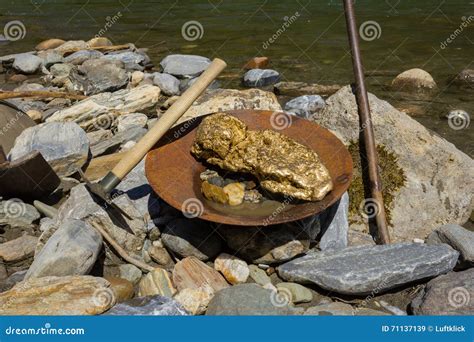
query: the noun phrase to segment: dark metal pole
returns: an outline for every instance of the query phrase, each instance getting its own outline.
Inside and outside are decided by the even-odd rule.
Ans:
[[[378,230],[378,243],[386,244],[390,243],[390,239],[383,202],[382,187],[378,170],[378,160],[368,98],[365,86],[364,74],[360,55],[358,31],[356,25],[354,9],[352,0],[344,0],[344,4],[347,28],[352,57],[353,66],[356,86],[356,94],[363,133],[364,146],[367,158],[368,166],[371,195],[376,204],[376,214],[375,218]]]

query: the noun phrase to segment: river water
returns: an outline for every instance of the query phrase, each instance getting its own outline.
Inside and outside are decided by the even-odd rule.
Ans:
[[[12,1],[0,0],[0,27],[18,19],[25,26],[26,35],[20,40],[0,43],[1,55],[31,50],[41,40],[53,37],[65,39],[87,39],[100,33],[108,37],[116,44],[132,42],[139,47],[146,47],[156,66],[164,56],[173,53],[185,53],[224,58],[229,64],[223,79],[224,86],[240,87],[241,67],[250,57],[262,55],[271,58],[271,67],[281,73],[283,80],[330,84],[349,84],[353,79],[342,2],[338,0],[273,0],[259,0],[159,1],[107,0],[89,1],[43,0]],[[369,91],[399,107],[409,107],[415,118],[474,158],[474,123],[465,122],[453,128],[444,117],[450,110],[459,109],[466,111],[469,119],[474,115],[473,89],[462,88],[452,83],[452,77],[465,68],[473,69],[474,41],[474,1],[453,0],[449,1],[391,0],[382,1],[356,0],[356,9],[358,24],[368,28],[361,42],[361,47]],[[440,91],[427,101],[408,94],[395,93],[388,87],[394,76],[403,71],[415,67],[429,71],[438,84]],[[183,33],[183,26],[197,29]]]

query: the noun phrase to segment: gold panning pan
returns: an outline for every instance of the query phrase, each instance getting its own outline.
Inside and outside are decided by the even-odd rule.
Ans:
[[[190,152],[196,133],[196,129],[203,117],[196,118],[185,122],[171,129],[147,155],[146,160],[146,176],[153,189],[162,199],[175,208],[183,212],[189,217],[194,217],[218,223],[240,226],[257,226],[277,224],[295,221],[317,214],[333,204],[348,190],[352,177],[352,159],[347,149],[341,141],[328,130],[310,121],[286,114],[259,110],[237,110],[224,112],[241,120],[252,130],[259,130],[279,128],[278,120],[283,123],[279,132],[312,149],[317,153],[331,175],[334,187],[321,201],[311,202],[293,202],[270,200],[259,203],[246,203],[233,207],[212,202],[206,199],[201,192],[200,173],[206,170],[206,166],[194,158]],[[221,174],[225,177],[225,172]]]

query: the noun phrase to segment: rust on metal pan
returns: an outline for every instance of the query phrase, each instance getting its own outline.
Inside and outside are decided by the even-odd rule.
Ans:
[[[291,115],[291,124],[279,132],[311,148],[317,153],[328,170],[334,183],[334,188],[323,200],[314,202],[280,203],[277,209],[270,213],[259,210],[251,210],[244,213],[238,210],[233,211],[232,207],[226,206],[225,211],[203,197],[200,188],[201,182],[198,175],[207,168],[190,154],[190,150],[196,133],[196,129],[203,117],[196,118],[183,123],[171,129],[149,153],[146,158],[146,176],[154,191],[166,202],[177,209],[182,210],[185,204],[193,201],[198,204],[199,218],[210,221],[225,224],[239,226],[256,226],[286,223],[302,219],[319,213],[337,201],[349,187],[352,177],[352,159],[347,149],[339,139],[328,130],[310,121]],[[237,110],[225,112],[240,119],[251,129],[255,130],[272,129],[272,111],[250,110]],[[289,115],[280,112],[279,115]]]

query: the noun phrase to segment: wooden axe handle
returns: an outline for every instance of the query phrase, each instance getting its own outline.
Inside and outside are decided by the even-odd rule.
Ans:
[[[226,63],[222,59],[215,58],[209,66],[198,78],[195,83],[182,94],[179,98],[162,116],[158,121],[147,133],[144,137],[140,139],[137,143],[126,155],[101,182],[101,184],[106,192],[110,192],[142,159],[146,154],[158,141],[178,120],[190,107],[195,100],[201,95],[212,82],[222,71],[226,67]]]

